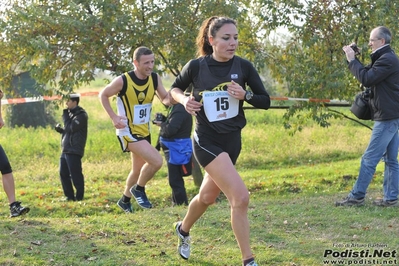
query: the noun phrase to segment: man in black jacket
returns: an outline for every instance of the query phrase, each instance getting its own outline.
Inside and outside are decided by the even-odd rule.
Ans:
[[[190,138],[193,124],[192,116],[185,110],[184,106],[180,104],[175,105],[170,107],[168,115],[164,121],[155,120],[154,123],[160,126],[160,145],[164,152],[165,158],[167,162],[169,184],[172,189],[172,203],[175,205],[188,205],[188,201],[183,177],[186,176],[191,175],[192,167],[192,143]]]
[[[362,157],[358,178],[351,191],[347,197],[341,201],[336,201],[336,206],[357,206],[364,205],[366,192],[375,172],[377,165],[382,157],[385,163],[383,187],[383,198],[373,202],[374,205],[383,207],[398,206],[399,178],[398,150],[399,146],[399,138],[398,134],[399,126],[399,59],[390,47],[391,37],[391,32],[385,27],[381,26],[373,29],[370,34],[369,45],[372,51],[371,56],[371,65],[365,66],[355,58],[354,50],[349,46],[344,46],[343,49],[347,58],[349,70],[363,86],[371,88],[370,104],[371,110],[371,119],[375,121],[369,144]]]
[[[87,138],[88,116],[85,110],[78,105],[80,98],[78,94],[70,94],[66,103],[67,108],[63,110],[62,120],[63,118],[64,128],[59,124],[56,125],[55,130],[63,135],[61,143],[62,149],[62,153],[60,159],[60,168],[59,168],[62,187],[65,195],[68,201],[83,200],[84,196],[84,177],[82,171],[82,166],[81,159],[83,156]],[[73,185],[76,190],[76,196],[74,192]]]

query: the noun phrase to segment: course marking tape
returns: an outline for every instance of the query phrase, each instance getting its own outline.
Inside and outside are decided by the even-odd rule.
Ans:
[[[47,101],[60,100],[63,98],[60,96],[40,96],[36,97],[19,98],[7,99],[2,99],[1,102],[2,105],[11,104],[17,104],[33,102]],[[289,97],[275,96],[271,96],[270,98],[271,100],[280,101],[298,101],[317,102],[330,103],[337,104],[341,104],[346,105],[350,103],[348,101],[336,100],[325,99],[307,98],[295,98]],[[82,92],[84,93],[79,93],[81,97],[92,96],[96,96],[100,93],[98,92]]]
[[[330,103],[339,104],[349,104],[349,102],[348,101],[338,100],[325,99],[309,98],[296,98],[288,97],[274,96],[270,96],[271,100],[282,101],[299,101],[318,102]]]
[[[58,100],[62,100],[62,96],[56,95],[58,96],[42,96],[32,97],[20,98],[6,99],[2,99],[1,102],[2,105],[11,104],[17,104],[34,102],[49,101]],[[89,96],[97,96],[98,94],[98,92],[83,92],[78,94],[82,97]]]

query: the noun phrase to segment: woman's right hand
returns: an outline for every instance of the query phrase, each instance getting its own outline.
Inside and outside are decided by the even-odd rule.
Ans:
[[[194,97],[190,95],[191,96],[186,96],[183,100],[182,104],[183,104],[187,112],[191,114],[192,115],[196,116],[197,115],[196,112],[199,112],[202,106],[202,104],[201,103],[196,101]]]

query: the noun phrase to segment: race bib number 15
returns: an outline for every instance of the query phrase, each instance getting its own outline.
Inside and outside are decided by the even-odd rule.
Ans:
[[[239,100],[229,95],[227,91],[204,91],[202,97],[203,95],[203,105],[205,113],[207,117],[210,122],[218,121],[232,118],[238,115]]]

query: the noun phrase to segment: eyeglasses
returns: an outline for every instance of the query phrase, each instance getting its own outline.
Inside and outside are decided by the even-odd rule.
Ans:
[[[377,38],[375,39],[369,39],[369,42],[374,42],[378,40],[381,40],[383,38]]]

